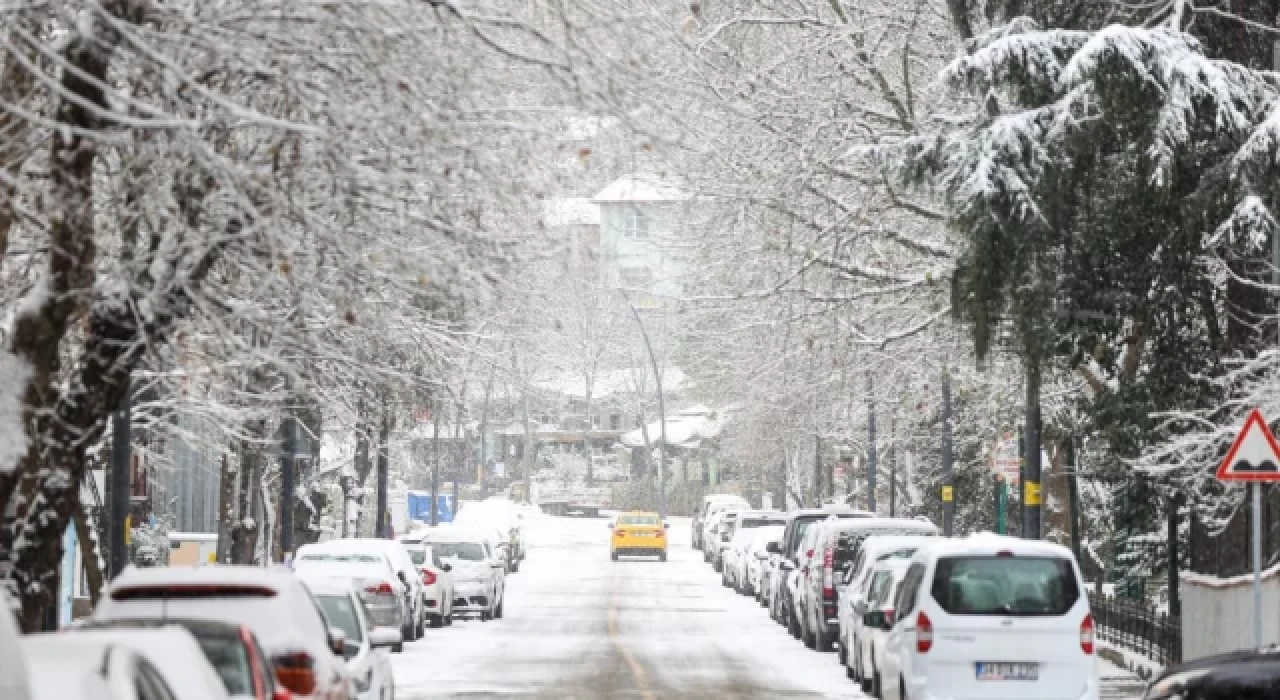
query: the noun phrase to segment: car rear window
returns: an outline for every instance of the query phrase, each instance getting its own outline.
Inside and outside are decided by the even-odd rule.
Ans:
[[[955,615],[1061,616],[1071,609],[1079,597],[1073,564],[1068,559],[1047,557],[968,556],[939,558],[930,593],[944,611]]]
[[[762,527],[771,525],[781,524],[777,519],[767,518],[748,518],[740,521],[739,527],[744,528],[751,528]]]
[[[454,558],[469,561],[485,561],[485,551],[482,544],[470,542],[435,542],[432,546],[437,555],[442,558]]]
[[[196,634],[196,640],[211,665],[217,672],[230,696],[254,696],[253,677],[248,653],[244,641],[234,636],[201,634]]]
[[[637,515],[620,516],[617,524],[626,525],[640,525],[655,526],[659,523],[657,516]]]

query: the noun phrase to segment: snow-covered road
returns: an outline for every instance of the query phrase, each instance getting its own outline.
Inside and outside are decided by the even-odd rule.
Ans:
[[[531,550],[519,573],[509,576],[505,619],[488,622],[460,621],[448,628],[428,630],[427,636],[393,657],[399,700],[449,697],[656,698],[863,698],[832,655],[813,652],[794,640],[753,601],[721,586],[719,577],[689,546],[689,520],[672,518],[670,561],[609,561],[606,520],[540,517],[526,527]]]

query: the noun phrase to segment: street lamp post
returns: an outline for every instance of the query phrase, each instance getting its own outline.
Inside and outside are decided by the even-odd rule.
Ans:
[[[665,519],[667,510],[666,505],[665,478],[667,467],[667,440],[665,414],[665,407],[661,376],[647,331],[637,309],[624,294],[627,303],[636,321],[644,341],[655,377],[659,410],[660,424],[660,435],[661,445],[659,471],[659,497],[658,501],[659,515]]]

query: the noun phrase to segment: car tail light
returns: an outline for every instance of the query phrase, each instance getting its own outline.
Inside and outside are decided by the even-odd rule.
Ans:
[[[421,571],[423,584],[428,585],[434,585],[437,580],[436,574],[428,569],[422,569]]]
[[[272,692],[271,700],[293,700],[292,694],[286,689],[282,687],[278,687]]]
[[[829,544],[824,550],[823,563],[823,596],[825,600],[834,600],[833,578],[834,550]]]
[[[299,695],[308,696],[314,693],[317,685],[313,658],[307,652],[295,652],[277,656],[274,660],[277,680],[286,689],[292,693]]]
[[[1014,553],[1010,550],[999,550],[995,556],[1005,558],[1013,557]]]
[[[1083,652],[1088,655],[1092,655],[1095,650],[1095,629],[1094,622],[1091,613],[1086,615],[1081,624],[1080,629],[1080,645]]]
[[[625,532],[624,530],[619,528],[614,531],[615,536],[620,537],[624,536]]]
[[[895,610],[893,607],[887,607],[883,609],[883,615],[885,620],[888,625],[892,626],[894,622]]]
[[[925,613],[921,611],[918,616],[917,622],[916,641],[916,648],[918,653],[926,653],[930,651],[933,643],[933,629],[931,621]]]
[[[365,592],[377,595],[393,595],[394,591],[390,582],[384,581],[376,585],[370,585],[365,587]]]

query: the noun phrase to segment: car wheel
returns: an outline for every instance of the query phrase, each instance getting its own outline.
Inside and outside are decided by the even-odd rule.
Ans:
[[[498,619],[502,619],[504,612],[504,602],[499,602],[499,603],[494,610],[493,618]]]
[[[805,629],[803,631],[803,642],[807,648],[816,650],[818,647],[817,638],[818,634],[816,630],[811,630],[808,625],[806,616],[805,621],[802,623]]]
[[[617,552],[613,551],[612,553],[611,551],[611,557],[612,561],[617,561],[619,560],[619,556]]]
[[[444,619],[442,615],[434,615],[430,617],[429,624],[430,628],[438,628],[442,627],[444,623]]]
[[[846,646],[843,640],[842,640],[837,649],[837,658],[840,664],[847,666],[848,658]]]
[[[880,674],[878,671],[874,671],[871,686],[871,696],[882,700],[883,696],[883,692]]]
[[[402,653],[404,646],[402,641],[401,643],[397,644],[392,647],[392,653]]]
[[[801,639],[802,632],[799,621],[793,612],[787,611],[789,631],[794,639]]]
[[[899,681],[899,700],[907,700],[908,698],[907,692],[905,684],[905,680],[900,676]]]
[[[814,626],[814,630],[812,634],[816,650],[823,653],[830,653],[833,649],[833,641],[828,633],[824,629],[825,625],[820,622]]]
[[[516,573],[519,569],[519,565],[518,560],[514,560],[511,566],[511,573]]]
[[[488,611],[484,611],[480,613],[480,621],[489,621],[491,618],[491,613]]]
[[[665,562],[668,560],[668,556],[666,551],[664,551],[659,554],[659,561],[661,562]]]
[[[452,626],[453,622],[453,617],[452,612],[450,615],[444,616],[443,622],[444,626]]]
[[[415,631],[415,639],[421,639],[425,636],[425,632],[427,625],[427,615],[424,613],[418,617],[418,622]]]

